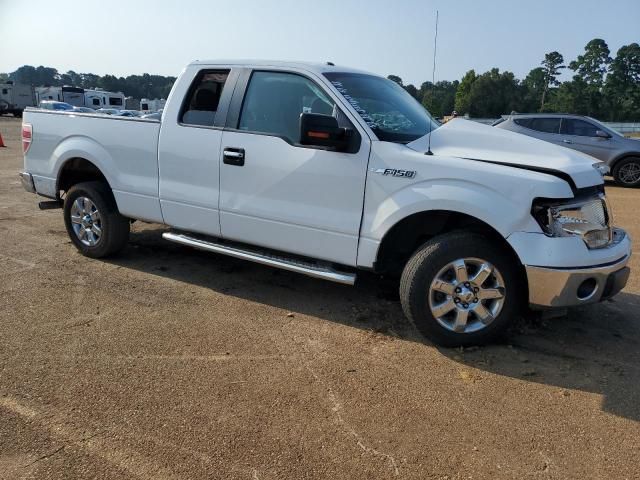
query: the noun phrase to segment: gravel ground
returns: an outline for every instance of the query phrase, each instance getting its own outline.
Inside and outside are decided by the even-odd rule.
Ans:
[[[18,120],[2,117],[0,131],[8,148],[0,148],[0,479],[363,479],[640,478],[640,261],[632,258],[632,277],[625,291],[610,302],[570,311],[567,317],[543,321],[523,320],[516,325],[508,344],[461,350],[439,349],[422,338],[403,316],[395,293],[367,275],[354,287],[341,286],[171,244],[161,240],[162,226],[135,223],[129,247],[117,258],[99,262],[80,256],[67,238],[60,210],[38,211],[35,197],[23,191],[16,175],[22,164]],[[607,186],[618,223],[640,240],[640,224],[637,220],[640,191]]]

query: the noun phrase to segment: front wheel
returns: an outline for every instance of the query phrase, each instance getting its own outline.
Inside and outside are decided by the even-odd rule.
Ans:
[[[404,313],[426,337],[444,347],[465,346],[483,344],[494,340],[502,334],[520,310],[522,284],[517,261],[509,251],[496,245],[481,235],[461,232],[446,234],[433,238],[417,250],[404,268],[400,285],[400,297]]]
[[[64,217],[66,228],[72,242],[83,255],[93,258],[102,258],[118,252],[125,246],[128,240],[130,228],[129,220],[119,213],[112,193],[107,185],[101,182],[85,182],[74,185],[67,193],[64,203]]]
[[[640,186],[640,157],[629,157],[618,162],[615,166],[612,173],[615,181],[618,185],[625,187],[636,187]]]

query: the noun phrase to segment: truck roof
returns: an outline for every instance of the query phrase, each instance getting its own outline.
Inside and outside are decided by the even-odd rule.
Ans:
[[[188,65],[204,65],[239,66],[252,68],[259,67],[276,67],[281,68],[286,67],[290,67],[302,69],[320,74],[327,72],[339,72],[358,73],[371,74],[370,72],[342,66],[335,65],[331,62],[314,62],[292,61],[258,60],[240,60],[217,59],[213,60],[195,60]]]

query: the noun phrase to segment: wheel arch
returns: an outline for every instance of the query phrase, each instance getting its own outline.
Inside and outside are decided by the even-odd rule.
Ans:
[[[438,235],[456,231],[466,231],[470,233],[478,233],[487,237],[500,246],[521,267],[522,273],[526,275],[518,254],[498,230],[486,222],[471,215],[457,211],[445,210],[428,210],[414,213],[403,218],[392,226],[383,237],[378,249],[373,269],[381,273],[398,274],[415,251],[428,240]]]
[[[56,192],[59,197],[61,191],[68,191],[72,186],[82,182],[95,181],[99,181],[103,182],[111,189],[111,184],[100,168],[95,165],[92,161],[82,157],[72,157],[67,159],[63,162],[58,170],[58,174],[56,180]]]
[[[52,169],[56,174],[56,192],[59,196],[60,190],[65,190],[79,181],[87,181],[100,180],[106,182],[112,190],[116,187],[105,166],[112,164],[113,160],[107,150],[94,139],[81,135],[73,135],[62,140],[55,148],[51,157]]]
[[[621,154],[610,162],[610,167],[612,173],[617,164],[624,160],[628,158],[639,158],[640,160],[640,151],[636,152],[626,152]]]

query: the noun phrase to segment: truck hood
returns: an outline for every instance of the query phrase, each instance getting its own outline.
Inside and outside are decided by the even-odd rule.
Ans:
[[[507,130],[492,127],[464,119],[453,119],[430,133],[406,145],[415,151],[424,152],[428,150],[429,136],[431,136],[431,150],[434,155],[455,157],[501,164],[513,167],[529,169],[557,176],[569,182],[573,188],[582,188],[602,184],[603,180],[600,174],[592,165],[598,161],[594,158],[583,153]]]

